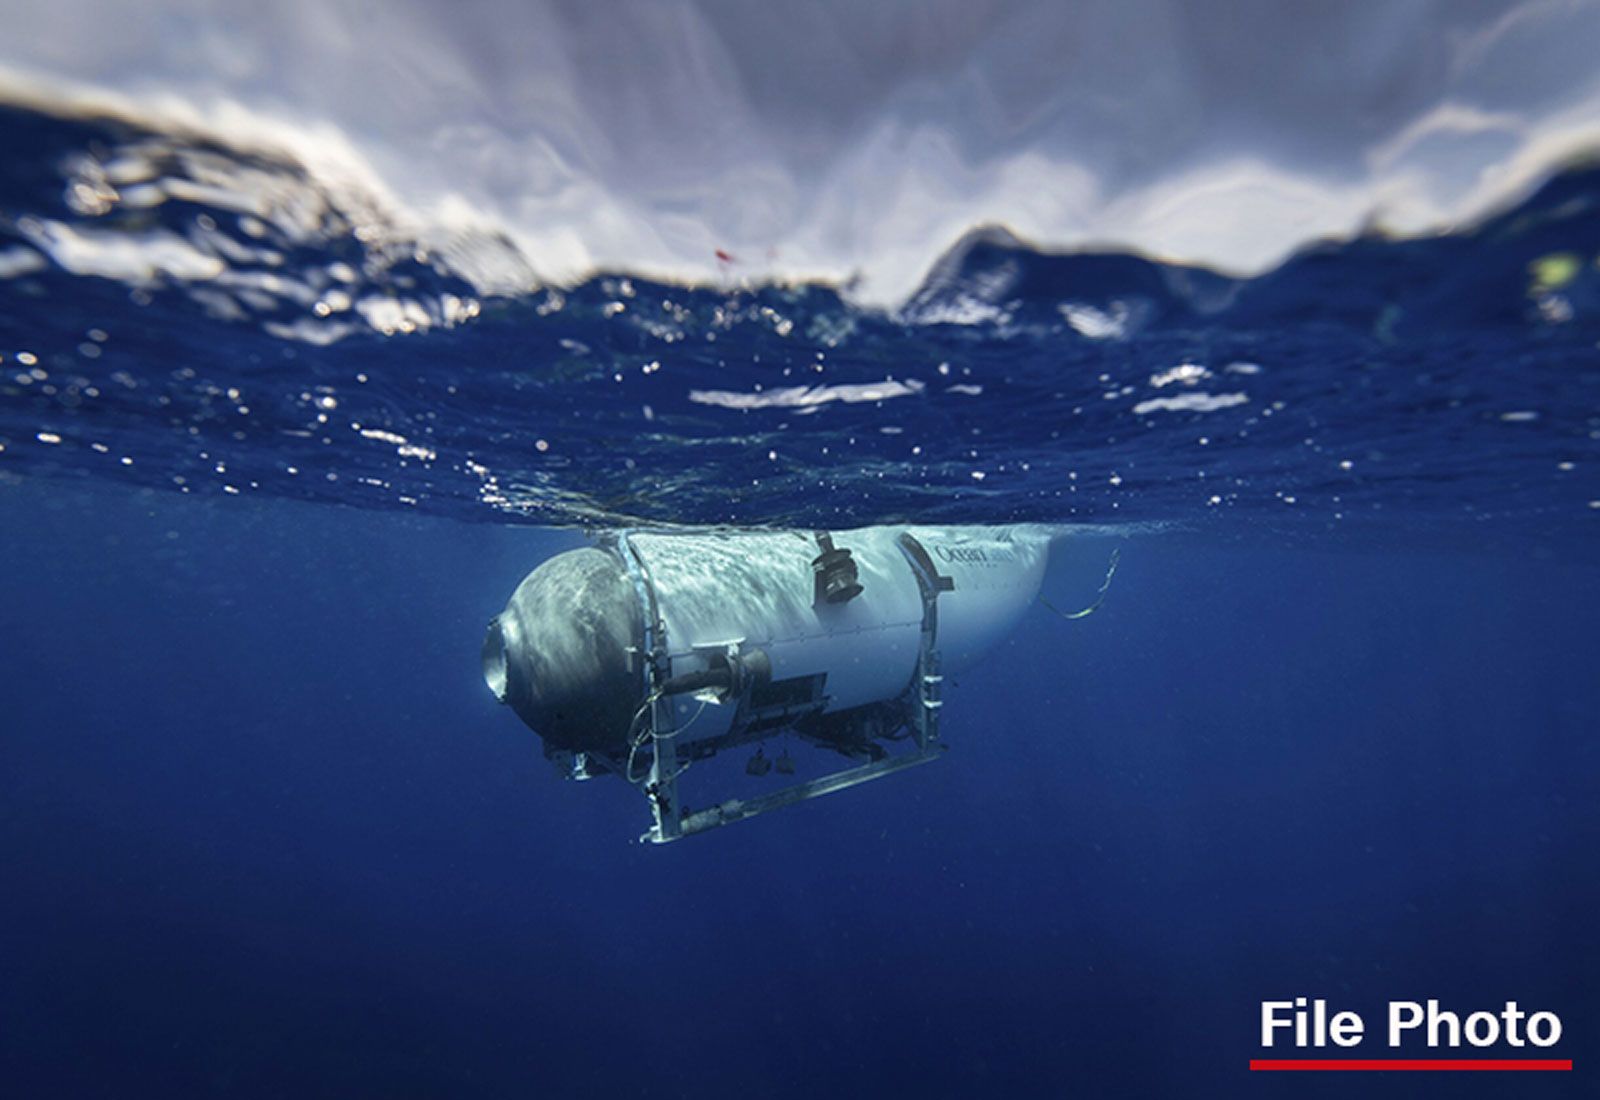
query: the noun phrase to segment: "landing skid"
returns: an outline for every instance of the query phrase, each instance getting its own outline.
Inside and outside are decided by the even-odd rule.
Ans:
[[[885,758],[879,761],[816,778],[749,799],[730,799],[708,809],[690,812],[681,818],[676,836],[662,836],[655,826],[641,837],[641,841],[661,843],[753,817],[766,812],[859,785],[939,758],[944,753],[944,745],[936,744],[928,748]]]

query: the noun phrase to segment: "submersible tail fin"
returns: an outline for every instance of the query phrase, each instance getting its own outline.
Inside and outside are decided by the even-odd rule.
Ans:
[[[1057,608],[1041,595],[1038,601],[1048,609],[1066,620],[1077,620],[1087,617],[1101,607],[1106,598],[1120,558],[1120,547],[1112,549],[1106,574],[1093,602],[1083,609],[1073,612],[1064,612]]]

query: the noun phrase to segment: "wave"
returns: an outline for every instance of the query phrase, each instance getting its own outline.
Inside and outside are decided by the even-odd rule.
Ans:
[[[238,12],[207,0],[113,21],[93,2],[32,0],[0,48],[0,99],[17,108],[104,122],[274,166],[257,184],[333,207],[383,241],[445,254],[476,295],[511,294],[618,273],[681,285],[830,283],[857,305],[894,309],[911,297],[938,256],[974,225],[1001,225],[1040,248],[1126,252],[1242,276],[1261,274],[1312,242],[1380,233],[1408,237],[1456,232],[1524,199],[1547,177],[1600,143],[1600,75],[1587,60],[1600,33],[1600,8],[1531,2],[1490,13],[1427,1],[1324,12],[1210,9],[1160,2],[1098,8],[941,2],[921,7],[914,29],[898,12],[804,0],[772,10],[687,3],[594,13],[588,5],[494,1],[447,15],[426,5],[392,5],[380,21],[338,4]],[[248,194],[250,179],[233,179],[226,189]]]
[[[339,178],[292,156],[175,125],[158,129],[120,113],[48,110],[0,107],[0,140],[27,153],[0,166],[0,462],[14,474],[107,480],[193,494],[256,494],[499,522],[855,525],[882,522],[1209,523],[1219,516],[1314,530],[1399,521],[1551,529],[1600,515],[1600,422],[1587,395],[1600,380],[1600,167],[1572,164],[1515,205],[1447,235],[1395,238],[1377,231],[1309,246],[1253,278],[1122,250],[1045,251],[998,227],[963,235],[894,306],[866,305],[841,284],[763,281],[727,271],[707,283],[670,283],[619,270],[556,286],[511,234],[421,222],[354,173]]]

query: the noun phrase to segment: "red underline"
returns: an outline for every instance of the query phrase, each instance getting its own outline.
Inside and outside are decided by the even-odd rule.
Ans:
[[[1572,1060],[1505,1059],[1284,1059],[1251,1059],[1249,1068],[1253,1071],[1572,1071]]]

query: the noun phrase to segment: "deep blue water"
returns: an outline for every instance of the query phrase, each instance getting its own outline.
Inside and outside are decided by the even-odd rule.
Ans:
[[[14,1095],[1353,1095],[1590,1096],[1599,1032],[1600,784],[1593,626],[1600,616],[1600,208],[1600,174],[1577,166],[1499,217],[1443,238],[1327,244],[1254,281],[1117,254],[1051,256],[992,233],[963,241],[899,311],[862,310],[828,287],[672,287],[614,275],[558,292],[488,293],[471,265],[509,242],[455,242],[431,252],[332,203],[299,221],[315,188],[289,165],[110,122],[5,111],[0,135],[19,155],[0,168],[0,703],[0,1075]],[[1105,607],[1076,623],[1036,610],[1002,648],[950,690],[940,764],[661,849],[635,845],[644,807],[621,783],[563,784],[478,678],[481,629],[529,567],[597,527],[632,521],[823,526],[907,520],[1094,523],[1052,566],[1045,594],[1065,606],[1092,592],[1115,545],[1122,562]],[[1378,1023],[1386,1000],[1437,997],[1462,1012],[1518,1003],[1560,1013],[1576,1073],[1509,1080],[1252,1077],[1260,1000],[1321,995]],[[239,213],[246,167],[272,177],[256,214]]]

